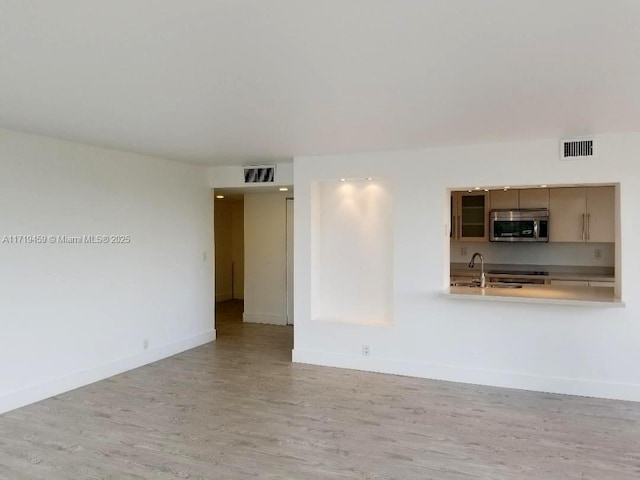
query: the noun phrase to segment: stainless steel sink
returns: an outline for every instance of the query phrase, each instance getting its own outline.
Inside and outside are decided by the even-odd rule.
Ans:
[[[510,283],[488,283],[485,288],[504,288],[513,289],[522,288],[522,284]],[[456,287],[480,288],[479,282],[451,282],[449,286]]]
[[[522,288],[523,286],[522,284],[512,283],[493,283],[488,285],[489,288],[504,288],[513,289]]]
[[[452,282],[451,281],[450,286],[470,287],[474,287],[479,288],[480,286],[479,282]]]

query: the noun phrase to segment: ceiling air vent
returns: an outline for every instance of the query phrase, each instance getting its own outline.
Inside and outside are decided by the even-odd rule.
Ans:
[[[275,180],[275,165],[261,165],[257,166],[244,166],[244,183],[273,183]]]
[[[579,139],[566,139],[561,141],[561,160],[568,160],[584,158],[592,158],[595,156],[594,143],[593,139],[586,139],[583,138]]]

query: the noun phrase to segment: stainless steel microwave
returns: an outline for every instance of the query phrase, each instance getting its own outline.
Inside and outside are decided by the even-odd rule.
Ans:
[[[490,241],[495,242],[549,242],[549,210],[545,209],[520,209],[518,210],[491,210],[489,215],[490,235]]]

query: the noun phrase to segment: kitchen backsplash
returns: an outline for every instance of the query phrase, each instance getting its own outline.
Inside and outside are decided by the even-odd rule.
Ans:
[[[613,243],[537,243],[533,244],[517,243],[512,244],[504,243],[480,242],[451,242],[451,263],[468,262],[474,252],[479,252],[483,255],[485,263],[514,264],[541,265],[605,266],[612,268],[615,264],[615,251]],[[600,258],[596,258],[596,250],[599,250]]]

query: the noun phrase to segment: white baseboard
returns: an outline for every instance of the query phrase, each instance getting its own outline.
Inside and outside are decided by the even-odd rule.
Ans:
[[[215,301],[216,303],[224,301],[232,300],[233,298],[231,294],[232,293],[227,293],[223,294],[216,294],[215,297]]]
[[[264,324],[285,325],[287,324],[287,319],[286,315],[259,314],[249,313],[244,312],[243,315],[243,321],[249,323],[260,323]]]
[[[451,366],[351,355],[317,351],[293,349],[293,362],[359,370],[382,373],[497,387],[600,398],[633,401],[640,401],[640,385],[558,377],[551,377],[509,372],[463,368]]]
[[[53,396],[61,394],[113,376],[148,364],[216,340],[216,331],[213,329],[194,336],[149,350],[102,365],[91,369],[78,372],[38,385],[10,393],[0,397],[0,413],[2,413],[37,402]]]

